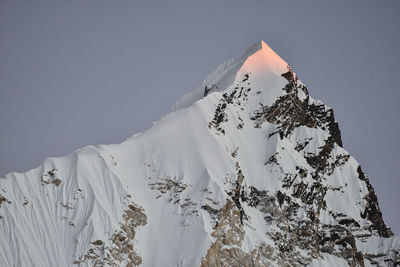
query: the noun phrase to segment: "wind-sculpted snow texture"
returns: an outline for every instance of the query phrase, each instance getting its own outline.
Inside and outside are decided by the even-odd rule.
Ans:
[[[174,105],[174,111],[164,117],[146,132],[133,136],[122,144],[85,147],[64,158],[49,158],[38,168],[25,173],[9,173],[0,183],[0,266],[294,266],[395,266],[400,264],[400,237],[395,237],[383,220],[373,188],[357,162],[342,146],[341,134],[332,109],[309,96],[306,86],[302,84],[289,66],[263,42],[257,42],[240,59],[227,61],[211,74],[196,91],[184,97]]]

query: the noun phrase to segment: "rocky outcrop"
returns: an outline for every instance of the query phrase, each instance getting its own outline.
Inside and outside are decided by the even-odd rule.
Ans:
[[[381,211],[379,207],[378,200],[374,190],[368,179],[365,175],[360,166],[358,166],[357,170],[359,179],[365,182],[368,189],[368,194],[364,197],[367,203],[364,210],[361,214],[361,217],[366,218],[372,222],[371,229],[377,231],[381,237],[389,237],[393,236],[391,229],[387,226],[383,220]]]
[[[123,220],[120,224],[120,229],[115,231],[108,240],[98,240],[91,242],[92,247],[87,251],[85,255],[74,261],[74,264],[80,264],[89,261],[91,266],[123,266],[132,267],[140,265],[142,263],[142,259],[139,253],[135,249],[134,241],[136,234],[136,228],[140,226],[145,226],[147,223],[147,217],[143,209],[131,202],[124,211],[123,216]]]

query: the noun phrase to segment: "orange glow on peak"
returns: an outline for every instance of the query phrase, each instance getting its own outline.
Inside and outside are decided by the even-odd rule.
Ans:
[[[279,75],[279,76],[283,73],[287,71],[288,64],[277,54],[263,41],[260,41],[251,46],[247,51],[246,56],[247,57],[239,71],[240,74],[251,72],[252,73],[272,74]]]

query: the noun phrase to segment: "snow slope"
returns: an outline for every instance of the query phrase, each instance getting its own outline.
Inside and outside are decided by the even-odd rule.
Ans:
[[[241,58],[225,62],[192,93],[185,96],[174,105],[172,112],[164,117],[149,130],[133,136],[121,144],[85,147],[66,157],[48,159],[38,168],[25,173],[11,173],[0,180],[0,266],[272,266],[344,266],[395,265],[399,263],[400,238],[394,236],[382,219],[375,193],[356,160],[342,147],[339,129],[331,109],[308,95],[308,90],[297,78],[286,62],[262,41],[251,46]]]

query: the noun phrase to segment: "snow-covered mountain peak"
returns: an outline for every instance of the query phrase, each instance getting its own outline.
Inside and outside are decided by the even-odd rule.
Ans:
[[[227,61],[208,77],[196,91],[180,100],[174,108],[183,108],[164,117],[149,130],[118,145],[89,146],[63,158],[49,158],[40,167],[25,173],[12,173],[0,180],[0,266],[187,266],[214,267],[225,266],[400,266],[400,238],[395,236],[383,220],[375,192],[357,161],[342,146],[341,134],[332,109],[311,97],[306,87],[287,64],[263,42],[257,42],[240,59]]]
[[[237,85],[252,74],[252,77],[258,79],[258,84],[263,84],[261,90],[270,90],[274,88],[278,88],[285,85],[286,80],[280,75],[288,71],[288,64],[263,41],[259,41],[248,47],[244,54],[240,58],[227,60],[217,68],[214,72],[207,76],[200,86],[194,91],[184,96],[174,104],[173,109],[174,110],[190,106],[192,104],[196,101],[213,92],[228,90]],[[274,92],[266,92],[270,95],[270,99],[275,98],[270,93],[274,94]],[[279,93],[276,90],[275,95]]]
[[[274,74],[279,76],[283,73],[287,71],[288,64],[276,53],[263,41],[255,43],[248,48],[243,58],[246,58],[241,67],[238,74],[243,74],[247,72],[256,72],[269,75]]]

